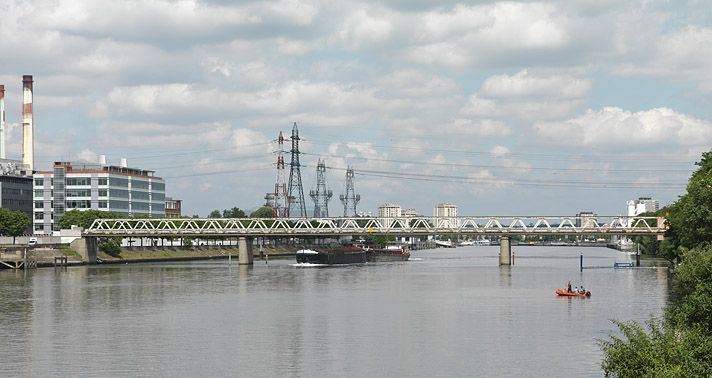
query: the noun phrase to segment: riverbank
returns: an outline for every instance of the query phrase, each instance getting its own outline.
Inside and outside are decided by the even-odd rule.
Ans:
[[[97,256],[100,263],[118,263],[151,262],[185,261],[198,260],[221,259],[230,257],[237,258],[239,254],[238,246],[196,246],[194,247],[136,247],[122,248],[119,254],[115,256],[99,251]],[[294,255],[298,249],[303,248],[298,246],[281,246],[273,247],[263,248],[263,253],[271,258],[276,258],[289,257]],[[253,252],[254,257],[260,257],[259,249],[254,247]]]

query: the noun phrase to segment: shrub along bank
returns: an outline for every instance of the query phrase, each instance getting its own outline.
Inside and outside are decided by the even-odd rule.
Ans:
[[[712,377],[712,151],[703,153],[701,161],[696,164],[700,167],[690,178],[686,193],[664,211],[669,223],[669,229],[664,242],[658,244],[648,243],[662,255],[671,260],[682,261],[674,270],[671,299],[665,310],[663,319],[650,319],[643,325],[636,322],[616,323],[621,335],[598,341],[604,353],[602,367],[607,377]]]

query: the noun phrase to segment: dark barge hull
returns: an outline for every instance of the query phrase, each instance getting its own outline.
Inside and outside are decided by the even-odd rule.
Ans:
[[[410,258],[410,253],[404,250],[384,249],[371,249],[366,251],[366,257],[369,262],[383,262],[402,261],[406,261]]]
[[[343,264],[351,264],[364,263],[367,261],[366,256],[366,252],[358,248],[338,248],[334,249],[328,249],[312,250],[307,253],[299,253],[303,251],[298,251],[296,255],[297,263],[326,264],[328,265]]]

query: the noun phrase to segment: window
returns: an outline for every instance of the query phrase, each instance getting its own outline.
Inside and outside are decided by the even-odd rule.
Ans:
[[[128,209],[128,201],[121,201],[113,200],[114,199],[110,200],[110,208],[113,209]]]
[[[37,202],[34,202],[34,208],[38,209],[42,209],[44,206],[43,202],[39,201],[35,201]]]
[[[154,182],[156,181],[152,182],[152,190],[157,191],[165,191],[165,184],[161,182]]]
[[[91,201],[87,200],[67,200],[66,203],[66,208],[69,209],[85,209],[90,208]]]
[[[44,218],[44,213],[42,212],[35,212],[34,215],[34,219],[37,220],[43,220]]]
[[[91,190],[89,189],[67,189],[65,194],[67,198],[74,197],[90,197],[91,195]]]
[[[143,192],[132,191],[132,199],[139,199],[148,200],[149,198],[149,193]]]
[[[128,179],[115,177],[110,177],[109,180],[109,184],[110,186],[126,188],[128,187]]]
[[[132,188],[143,189],[148,189],[149,185],[149,182],[145,181],[141,181],[135,179],[131,181]]]
[[[42,198],[44,195],[44,191],[42,190],[34,190],[34,197],[38,197]]]
[[[43,186],[44,184],[44,179],[35,179],[34,181],[34,185],[37,186]]]
[[[37,224],[34,226],[34,230],[37,231],[44,231],[44,225],[42,224]]]
[[[73,177],[69,178],[66,178],[66,185],[69,186],[87,186],[91,184],[90,179],[89,177]]]
[[[107,186],[108,184],[108,178],[98,178],[98,185],[101,186]]]
[[[149,210],[149,204],[147,203],[136,202],[132,202],[132,210]]]
[[[154,201],[158,201],[163,202],[165,199],[165,194],[163,193],[158,193],[154,192],[152,197]]]
[[[99,189],[98,192],[98,196],[101,197],[107,197],[108,195],[108,190],[106,189]]]
[[[115,198],[128,198],[128,190],[116,189],[110,189],[109,192],[110,197]]]
[[[103,209],[108,208],[108,201],[98,201],[98,208]]]

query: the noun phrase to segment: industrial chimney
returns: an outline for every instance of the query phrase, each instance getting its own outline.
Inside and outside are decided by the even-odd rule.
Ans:
[[[4,85],[0,84],[0,159],[6,159],[6,155],[5,134],[6,130],[5,129],[5,101],[4,103],[5,90]]]
[[[22,162],[27,168],[31,173],[34,169],[34,162],[33,121],[33,79],[32,75],[23,75],[23,137]]]

